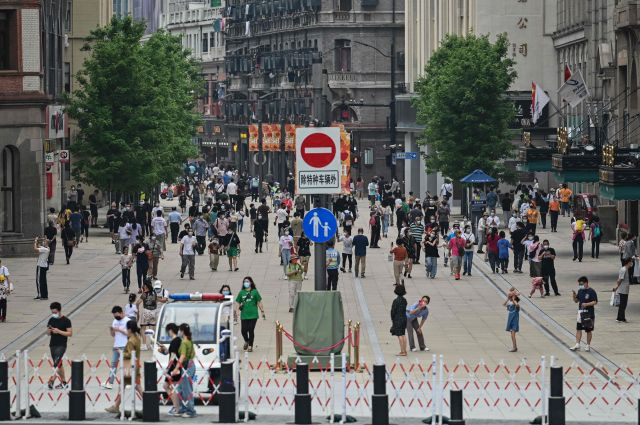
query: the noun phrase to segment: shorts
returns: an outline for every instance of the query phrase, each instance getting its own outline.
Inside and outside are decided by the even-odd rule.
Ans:
[[[56,368],[63,365],[61,363],[67,348],[66,346],[50,346],[50,350],[52,362],[54,367]]]
[[[579,331],[583,331],[584,329],[581,322],[577,322],[576,326],[576,330]],[[595,318],[592,318],[592,322],[593,326],[591,330],[587,332],[592,332],[595,328]]]
[[[149,310],[142,308],[141,311],[141,321],[140,326],[155,326],[156,324],[157,318],[157,314],[159,310],[157,307],[155,310]]]

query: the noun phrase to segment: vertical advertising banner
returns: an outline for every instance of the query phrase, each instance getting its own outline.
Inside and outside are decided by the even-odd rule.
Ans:
[[[341,193],[345,195],[351,194],[350,185],[350,165],[351,161],[350,154],[350,133],[346,132],[344,125],[339,123],[333,123],[332,126],[340,128],[340,149],[341,171]]]
[[[257,125],[253,124],[249,125],[248,129],[249,137],[249,151],[256,152],[259,150],[259,130]]]
[[[281,151],[280,140],[281,142],[281,125],[279,124],[273,124],[271,125],[272,135],[272,151]]]
[[[296,129],[296,125],[292,124],[286,124],[285,127],[285,151],[290,152],[295,152],[295,146],[296,140],[295,135]]]
[[[272,149],[272,142],[273,136],[271,126],[270,124],[262,124],[263,147],[263,151],[271,151]]]

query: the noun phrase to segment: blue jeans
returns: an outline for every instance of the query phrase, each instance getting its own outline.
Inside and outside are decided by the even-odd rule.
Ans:
[[[389,226],[389,216],[382,215],[382,231],[383,235],[387,235]]]
[[[568,202],[561,202],[561,209],[563,217],[566,215],[570,216],[570,203]]]
[[[463,262],[463,272],[470,275],[471,273],[472,264],[473,256],[473,251],[466,251],[465,249],[464,253]]]
[[[427,276],[431,278],[435,278],[437,271],[437,263],[438,257],[425,257],[425,265]]]
[[[111,366],[108,381],[109,384],[113,384],[116,376],[118,364],[119,364],[120,354],[124,347],[113,347],[112,350]]]
[[[289,249],[282,249],[281,252],[281,256],[282,258],[284,273],[286,277],[286,270],[291,258],[291,250]]]
[[[180,397],[182,406],[179,413],[187,413],[191,415],[195,415],[196,413],[194,406],[195,400],[193,393],[193,382],[195,375],[195,364],[193,361],[189,361],[189,365],[184,372],[182,377],[180,381],[179,388]]]

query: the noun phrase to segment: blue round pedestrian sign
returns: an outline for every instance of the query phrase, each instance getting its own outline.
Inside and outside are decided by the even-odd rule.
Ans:
[[[334,215],[328,209],[322,208],[316,208],[309,211],[305,216],[303,222],[303,231],[311,241],[318,243],[323,243],[333,238],[337,230],[338,224]]]

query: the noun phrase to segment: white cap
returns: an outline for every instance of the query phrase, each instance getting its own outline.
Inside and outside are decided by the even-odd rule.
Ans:
[[[160,280],[156,280],[154,283],[154,288],[162,288],[162,282]]]

